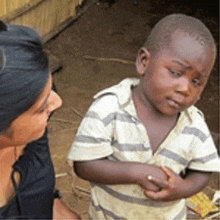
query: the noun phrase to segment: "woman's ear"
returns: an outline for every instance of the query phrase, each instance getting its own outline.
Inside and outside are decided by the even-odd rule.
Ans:
[[[145,73],[149,60],[150,56],[149,50],[148,52],[147,48],[143,47],[139,50],[136,60],[136,69],[139,74],[142,75]]]

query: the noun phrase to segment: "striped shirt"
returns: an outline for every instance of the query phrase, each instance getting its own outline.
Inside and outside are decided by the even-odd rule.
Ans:
[[[89,109],[80,126],[76,135],[75,140],[69,152],[68,159],[75,161],[100,159],[106,157],[110,160],[115,161],[131,161],[152,164],[159,166],[166,166],[173,170],[175,173],[179,174],[187,168],[195,170],[220,172],[220,160],[218,157],[216,148],[214,144],[208,128],[204,120],[202,112],[193,106],[182,112],[181,113],[176,125],[161,144],[153,155],[151,149],[149,139],[145,127],[138,118],[132,97],[132,92],[131,87],[138,84],[140,80],[133,78],[127,78],[117,85],[104,90],[99,93],[95,96],[95,100]],[[186,219],[185,199],[169,202],[153,201],[145,197],[143,193],[143,189],[139,186],[134,184],[126,185],[122,184],[112,185],[107,185],[91,183],[91,192],[92,198],[89,213],[91,219],[170,219]]]

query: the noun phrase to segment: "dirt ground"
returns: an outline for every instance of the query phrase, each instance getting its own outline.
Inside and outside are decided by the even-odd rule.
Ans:
[[[61,60],[63,68],[52,76],[59,92],[63,99],[63,107],[52,116],[49,127],[51,152],[57,177],[57,184],[63,195],[64,200],[68,203],[71,208],[76,211],[85,219],[90,199],[89,184],[85,181],[78,179],[66,162],[66,157],[78,127],[82,119],[93,99],[93,95],[102,89],[108,87],[117,83],[126,77],[137,76],[134,63],[138,49],[142,46],[153,25],[164,16],[176,12],[185,13],[200,18],[209,27],[218,43],[218,8],[210,3],[204,6],[195,4],[181,3],[182,1],[161,0],[159,4],[145,0],[118,0],[114,4],[110,5],[104,0],[95,3],[66,29],[53,39],[46,43],[46,47],[53,54]],[[218,94],[219,90],[218,69],[218,63],[216,62],[213,72],[202,97],[198,104],[199,108],[205,113],[207,122],[217,144],[219,139],[219,101]],[[214,190],[219,188],[219,176],[215,174],[212,178],[209,185],[206,190],[209,196],[213,195]],[[120,60],[133,61],[128,63],[122,63]],[[113,61],[108,60],[110,58],[117,58]],[[105,60],[94,59],[98,57]]]

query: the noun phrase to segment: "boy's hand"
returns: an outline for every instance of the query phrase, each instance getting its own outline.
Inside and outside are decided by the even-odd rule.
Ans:
[[[132,170],[133,176],[132,178],[136,180],[135,182],[143,188],[144,190],[149,191],[157,192],[161,190],[161,188],[159,184],[155,184],[154,182],[149,180],[148,177],[154,175],[154,176],[156,179],[160,179],[161,181],[169,179],[166,173],[160,168],[156,166],[147,164],[137,163],[139,164],[134,165]]]
[[[161,167],[162,170],[167,174],[168,178],[167,180],[164,180],[151,176],[147,179],[150,181],[157,185],[157,186],[161,188],[161,190],[157,192],[149,191],[150,190],[145,190],[144,193],[147,197],[153,200],[168,201],[170,201],[180,199],[185,197],[184,193],[184,189],[185,181],[180,176],[175,173],[170,169],[166,167]]]
[[[161,167],[162,170],[167,174],[168,178],[168,180],[162,180],[158,178],[151,176],[150,181],[162,188],[159,192],[155,192],[147,190],[144,191],[145,195],[151,199],[154,200],[166,201],[170,201],[189,197],[197,193],[203,189],[208,183],[211,177],[211,172],[188,170],[183,180],[183,178],[182,178],[167,167]]]

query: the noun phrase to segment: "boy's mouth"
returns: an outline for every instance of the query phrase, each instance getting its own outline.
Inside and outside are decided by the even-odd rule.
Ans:
[[[166,99],[168,100],[168,104],[172,107],[178,109],[182,108],[184,104],[183,102],[175,100],[175,99],[170,98]]]

